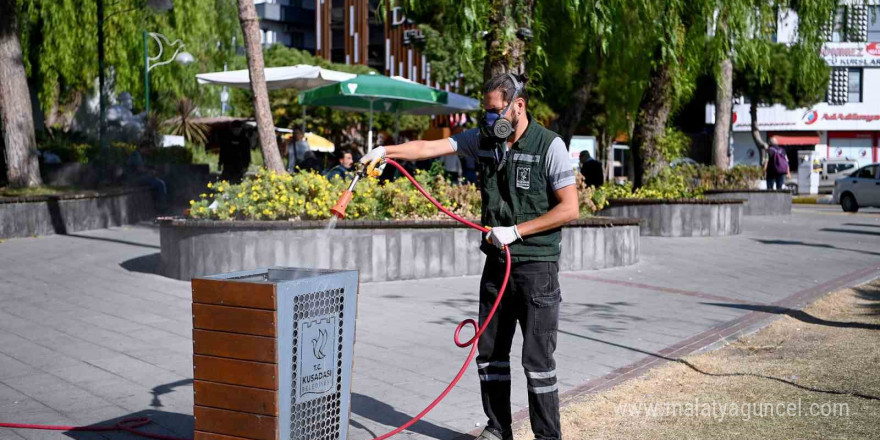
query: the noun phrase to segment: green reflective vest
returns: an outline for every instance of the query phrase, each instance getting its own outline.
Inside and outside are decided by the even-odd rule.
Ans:
[[[482,225],[487,226],[511,226],[531,220],[544,214],[558,203],[546,172],[547,153],[552,142],[559,135],[541,126],[529,116],[529,125],[519,140],[513,144],[507,153],[506,160],[501,159],[507,142],[481,136],[477,157],[482,203]],[[510,245],[512,262],[535,261],[557,261],[560,253],[561,227],[530,235]],[[483,239],[480,249],[490,258],[503,258],[503,253]]]

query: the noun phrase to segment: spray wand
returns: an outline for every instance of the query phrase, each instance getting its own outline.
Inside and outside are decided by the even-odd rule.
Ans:
[[[477,342],[490,323],[497,309],[506,290],[511,268],[511,259],[509,249],[505,246],[506,261],[505,274],[496,299],[481,328],[474,319],[467,319],[458,324],[454,333],[454,342],[459,347],[471,347],[469,354],[456,376],[452,380],[440,395],[436,398],[423,410],[407,422],[395,429],[371,440],[384,440],[397,434],[414,424],[437,406],[457,384],[467,370],[468,366],[473,360],[476,354]],[[381,174],[377,159],[368,165],[359,164],[352,182],[331,210],[331,213],[340,219],[344,218],[346,208],[352,199],[355,188],[360,179],[367,176],[376,176]],[[415,186],[417,190],[441,211],[450,217],[468,226],[484,233],[489,231],[489,229],[468,220],[452,212],[443,206],[434,198],[397,162],[391,159],[385,159],[386,163],[395,167]],[[460,341],[460,332],[467,325],[471,325],[475,332],[473,337],[464,342]]]

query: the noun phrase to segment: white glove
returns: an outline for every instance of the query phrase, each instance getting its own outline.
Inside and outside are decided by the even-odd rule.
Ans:
[[[368,176],[375,176],[377,177],[382,174],[385,166],[384,160],[386,153],[385,147],[380,146],[375,148],[363,156],[359,161],[366,166],[366,171]]]
[[[521,240],[522,238],[518,231],[517,227],[515,226],[505,227],[501,226],[492,228],[486,234],[486,240],[498,248],[501,249],[517,240]]]
[[[382,146],[379,146],[374,148],[366,154],[360,159],[360,163],[367,165],[374,163],[374,165],[385,158],[386,152],[386,148]]]

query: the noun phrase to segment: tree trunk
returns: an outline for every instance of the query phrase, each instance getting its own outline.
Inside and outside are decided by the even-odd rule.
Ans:
[[[484,65],[484,80],[487,81],[499,74],[510,72],[517,74],[525,73],[528,47],[525,41],[515,36],[506,41],[505,35],[515,34],[518,27],[530,28],[535,0],[489,0],[488,33],[486,37],[487,56]],[[509,28],[514,32],[506,32]]]
[[[286,173],[276,141],[273,118],[270,107],[264,73],[264,63],[260,38],[260,31],[256,11],[253,0],[239,0],[239,15],[244,38],[254,107],[254,113],[258,130],[258,134],[265,165],[268,169],[280,174]]]
[[[42,184],[38,161],[30,96],[22,57],[17,20],[17,12],[14,0],[0,0],[0,128],[2,132],[7,168],[8,185],[20,187],[38,186]]]
[[[608,134],[604,136],[604,146],[606,159],[605,166],[605,170],[606,182],[614,182],[615,179],[614,172],[615,165],[614,164],[615,160],[614,155],[614,135]]]
[[[576,85],[568,104],[557,119],[553,121],[550,128],[558,133],[563,140],[568,145],[582,118],[585,109],[589,101],[591,90],[596,79],[596,73],[598,69],[594,66],[589,66],[588,53],[590,52],[586,49],[580,59],[581,64],[575,77],[581,80]]]
[[[758,127],[757,110],[757,102],[754,99],[750,104],[751,133],[759,152],[760,163],[762,167],[766,164],[766,150],[768,149],[768,145],[762,137]]]
[[[658,65],[652,69],[648,85],[642,97],[636,118],[631,144],[634,167],[634,187],[641,187],[649,177],[656,176],[665,165],[666,160],[658,145],[658,139],[665,135],[666,126],[672,103],[672,72],[670,67],[666,65]],[[661,58],[658,50],[656,60]]]
[[[719,75],[717,79],[715,106],[715,121],[712,153],[714,165],[721,169],[726,169],[730,166],[728,153],[729,151],[730,134],[732,111],[732,88],[733,65],[729,55],[721,62]]]

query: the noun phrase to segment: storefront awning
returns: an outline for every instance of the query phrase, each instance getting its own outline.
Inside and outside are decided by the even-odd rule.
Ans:
[[[770,143],[780,145],[815,145],[820,143],[820,138],[816,135],[794,134],[775,134],[770,137]]]

